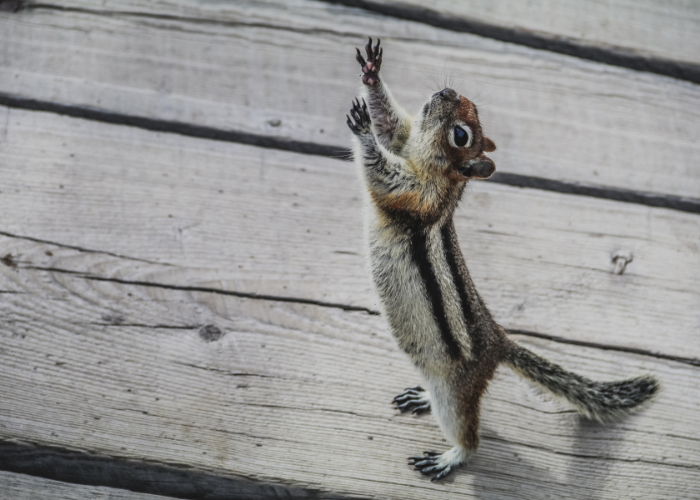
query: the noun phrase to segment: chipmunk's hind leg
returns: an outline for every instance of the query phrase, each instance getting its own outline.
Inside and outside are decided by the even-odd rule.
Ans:
[[[450,440],[458,443],[450,449],[442,453],[431,451],[426,451],[423,456],[415,456],[409,457],[409,465],[424,475],[434,475],[431,480],[436,481],[444,478],[461,465],[465,464],[476,451],[479,443],[478,430],[479,424],[478,407],[475,412],[469,412],[460,416],[454,421],[448,424],[459,434],[456,440],[453,436]],[[449,438],[449,429],[445,429],[444,422],[439,422],[443,431]],[[435,413],[439,413],[441,408],[435,407]]]
[[[430,412],[431,408],[430,398],[428,392],[420,386],[417,386],[408,388],[393,399],[392,403],[403,413],[410,410],[414,414],[419,414],[427,412]]]
[[[459,466],[465,464],[476,451],[479,444],[480,401],[495,370],[497,356],[486,355],[483,360],[477,362],[473,360],[453,369],[451,378],[436,380],[427,380],[431,399],[431,409],[446,439],[455,446],[443,453],[426,452],[424,456],[414,456],[409,458],[409,464],[424,475],[433,475],[432,481],[441,480]]]

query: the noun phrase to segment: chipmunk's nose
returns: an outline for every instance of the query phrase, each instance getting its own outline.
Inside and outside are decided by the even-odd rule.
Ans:
[[[450,88],[446,88],[439,92],[439,95],[443,98],[451,100],[459,99],[457,93],[452,89]]]

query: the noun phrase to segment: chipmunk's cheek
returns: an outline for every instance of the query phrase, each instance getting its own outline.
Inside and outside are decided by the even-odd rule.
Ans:
[[[485,179],[490,177],[494,174],[496,170],[495,163],[490,160],[486,161],[481,161],[475,165],[475,176],[479,178]]]
[[[490,158],[483,158],[475,162],[473,159],[457,169],[463,176],[468,178],[487,179],[496,171],[495,163]]]

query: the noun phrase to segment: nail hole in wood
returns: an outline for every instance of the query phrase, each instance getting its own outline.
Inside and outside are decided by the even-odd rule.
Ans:
[[[625,271],[628,264],[633,261],[633,256],[631,252],[626,250],[619,250],[613,253],[612,258],[613,268],[612,273],[618,275],[622,275]]]

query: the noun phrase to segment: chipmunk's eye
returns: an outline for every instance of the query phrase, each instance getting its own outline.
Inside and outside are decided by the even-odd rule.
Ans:
[[[454,131],[454,142],[457,147],[463,147],[472,141],[470,141],[470,134],[460,126],[455,126]]]

